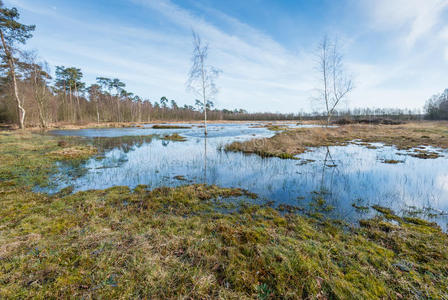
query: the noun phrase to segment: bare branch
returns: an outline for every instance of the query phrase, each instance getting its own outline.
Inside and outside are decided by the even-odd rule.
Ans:
[[[340,53],[338,47],[338,43],[329,39],[326,35],[319,45],[317,56],[318,59],[317,64],[321,79],[321,86],[318,90],[319,94],[318,100],[324,105],[327,116],[327,126],[330,122],[333,114],[337,107],[348,95],[354,88],[352,80],[346,73],[343,63],[343,57]]]
[[[193,45],[192,66],[190,70],[187,82],[187,90],[191,91],[202,100],[204,111],[204,120],[205,134],[207,134],[207,128],[206,124],[208,103],[212,101],[218,92],[215,82],[221,71],[210,65],[206,65],[206,61],[208,56],[208,44],[203,44],[199,35],[194,31],[192,32],[193,40]]]

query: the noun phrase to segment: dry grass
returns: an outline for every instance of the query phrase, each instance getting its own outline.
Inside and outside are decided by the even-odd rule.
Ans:
[[[155,129],[189,129],[193,127],[189,126],[173,125],[154,125],[150,128]]]
[[[203,120],[192,120],[188,121],[168,120],[164,121],[156,120],[155,121],[141,122],[87,122],[78,123],[64,122],[49,123],[47,130],[62,129],[67,130],[71,130],[91,128],[126,128],[133,127],[142,128],[149,124],[159,125],[160,124],[178,124],[181,126],[188,126],[192,124],[203,124]],[[276,122],[252,120],[248,121],[226,120],[208,120],[207,124],[258,124],[262,126],[266,124],[274,125],[287,123],[292,124],[297,124],[297,121],[280,121]],[[17,130],[18,128],[16,124],[4,124],[0,126],[0,130]],[[42,131],[42,128],[36,125],[27,125],[27,131]],[[320,124],[320,122],[314,121],[301,121],[300,124]]]
[[[362,221],[359,228],[341,227],[338,223],[318,218],[309,218],[295,214],[281,213],[269,206],[249,204],[255,195],[239,189],[220,188],[215,186],[195,185],[150,190],[147,186],[138,186],[132,192],[128,187],[118,186],[107,189],[50,195],[32,192],[34,184],[47,181],[55,160],[44,154],[59,149],[55,138],[21,133],[0,134],[0,264],[0,299],[141,299],[448,299],[448,236],[435,225],[415,218],[399,218],[390,209],[375,207],[381,214],[374,219]],[[240,205],[224,198],[244,196],[246,201]]]
[[[174,133],[170,135],[166,135],[161,139],[165,140],[172,141],[179,141],[181,142],[186,141],[186,138],[176,133]]]
[[[379,142],[388,145],[393,145],[400,149],[409,149],[424,145],[428,145],[448,149],[448,124],[445,122],[423,122],[421,123],[412,123],[400,125],[347,125],[334,128],[306,128],[292,129],[281,132],[270,138],[255,139],[244,142],[235,142],[225,147],[226,151],[240,151],[246,153],[255,153],[266,157],[274,156],[285,158],[290,158],[294,155],[302,153],[313,147],[340,145],[344,145],[354,140],[359,140],[366,143]],[[431,157],[421,157],[424,158],[433,158]]]
[[[52,151],[47,154],[48,156],[59,160],[70,159],[85,159],[90,157],[95,154],[97,154],[97,149],[93,147],[89,146],[73,146],[65,148],[64,148]]]

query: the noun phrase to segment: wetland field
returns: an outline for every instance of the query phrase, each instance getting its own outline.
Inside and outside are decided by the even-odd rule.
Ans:
[[[448,132],[447,122],[426,122],[391,125],[354,124],[326,127],[318,125],[287,122],[209,123],[207,137],[200,123],[140,124],[129,127],[107,128],[57,129],[44,132],[0,130],[0,298],[183,298],[206,299],[226,298],[245,299],[307,298],[312,299],[448,299]]]

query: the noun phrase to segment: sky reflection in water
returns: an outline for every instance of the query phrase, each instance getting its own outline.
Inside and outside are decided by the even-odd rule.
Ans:
[[[264,128],[256,128],[252,125],[224,124],[209,125],[209,137],[204,140],[202,128],[157,130],[148,128],[100,129],[90,129],[63,131],[55,131],[54,134],[86,137],[89,141],[106,149],[104,158],[90,159],[84,166],[87,170],[79,177],[66,176],[67,172],[63,171],[57,177],[57,190],[73,184],[75,190],[102,189],[117,185],[126,185],[132,188],[139,184],[145,184],[151,187],[183,185],[189,183],[207,183],[227,187],[240,187],[258,194],[262,200],[273,200],[277,204],[288,204],[302,207],[308,211],[316,210],[324,213],[333,218],[339,218],[351,222],[374,215],[374,210],[356,209],[353,205],[360,207],[377,204],[391,208],[398,212],[427,209],[426,213],[438,215],[419,214],[419,216],[438,223],[442,228],[447,229],[448,216],[439,214],[448,212],[448,159],[444,157],[433,159],[421,159],[399,154],[407,153],[385,145],[376,149],[369,149],[365,146],[353,144],[345,146],[322,147],[298,156],[301,160],[284,160],[276,158],[261,158],[256,155],[247,155],[240,153],[227,153],[218,149],[222,146],[236,140],[245,140],[257,137],[269,137],[275,133]],[[141,137],[145,135],[158,134],[162,136],[176,132],[188,138],[186,142],[171,142],[149,137]],[[381,161],[391,159],[404,161],[398,164],[386,164]],[[326,200],[323,207],[315,204],[320,197]],[[184,176],[188,181],[175,179],[179,175]]]

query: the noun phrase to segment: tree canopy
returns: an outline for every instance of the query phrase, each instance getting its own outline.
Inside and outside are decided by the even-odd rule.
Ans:
[[[27,41],[26,40],[32,37],[32,33],[35,29],[35,25],[25,25],[18,22],[20,15],[16,8],[8,8],[4,7],[3,1],[0,0],[0,29],[9,47],[12,47],[16,42],[23,44]]]
[[[426,102],[425,108],[426,112],[426,116],[428,119],[435,120],[448,120],[448,88],[442,92],[442,93],[434,95]]]

